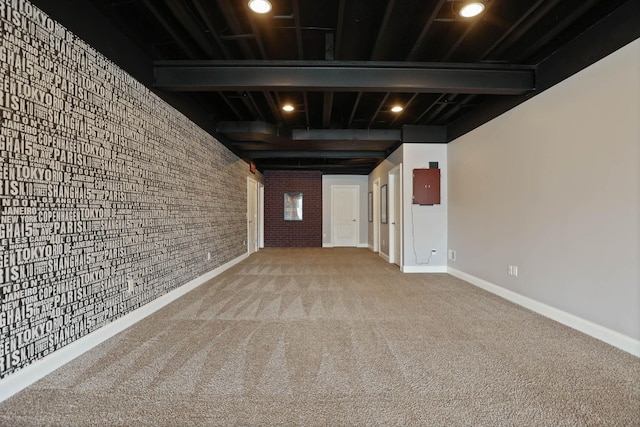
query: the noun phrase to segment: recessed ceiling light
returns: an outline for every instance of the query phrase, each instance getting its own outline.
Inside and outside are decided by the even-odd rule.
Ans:
[[[399,112],[403,111],[403,107],[399,105],[396,105],[391,108],[391,111],[395,113],[399,113]]]
[[[474,3],[469,3],[463,6],[460,10],[460,15],[463,17],[468,18],[476,16],[483,12],[485,7],[483,3],[477,2],[472,2]]]
[[[286,104],[281,108],[285,111],[288,112],[294,111],[294,106],[290,104]]]
[[[255,12],[258,13],[263,14],[267,13],[271,11],[272,7],[271,3],[267,0],[250,0],[248,4],[250,9]]]

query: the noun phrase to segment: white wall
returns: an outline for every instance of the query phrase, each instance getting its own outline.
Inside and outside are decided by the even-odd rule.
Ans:
[[[332,246],[331,219],[332,212],[331,203],[331,186],[336,185],[355,185],[359,187],[359,211],[360,217],[358,246],[367,247],[368,237],[368,177],[363,175],[324,175],[322,178],[322,199],[323,211],[322,216],[323,242],[323,246]]]
[[[380,187],[376,191],[380,191],[381,186],[388,185],[388,172],[398,165],[402,163],[403,151],[403,146],[401,146],[382,162],[373,170],[368,179],[369,183],[368,185],[369,191],[373,191],[373,184],[376,179],[380,179]],[[380,255],[388,259],[389,255],[389,243],[388,239],[389,231],[389,224],[382,224],[381,222],[379,233],[380,233],[379,250]],[[373,226],[370,222],[369,227],[369,247],[373,247]]]
[[[640,40],[636,40],[608,57],[490,122],[449,144],[449,213],[448,236],[449,248],[457,250],[457,261],[448,263],[452,268],[635,340],[640,338]],[[519,277],[508,276],[508,264],[519,266]]]
[[[403,147],[403,247],[404,261],[403,272],[446,272],[447,262],[447,144],[439,144],[405,143]],[[430,206],[413,205],[412,201],[413,189],[413,169],[429,168],[429,162],[437,162],[441,172],[441,204]],[[436,254],[430,257],[432,249],[436,249]]]
[[[380,186],[388,185],[388,172],[398,165],[402,164],[403,205],[402,209],[403,259],[402,272],[445,272],[447,268],[446,252],[447,248],[447,145],[443,144],[411,143],[405,143],[395,151],[369,175],[369,191],[373,191],[373,183],[376,179],[380,178]],[[429,168],[429,162],[438,162],[441,173],[441,204],[432,206],[421,206],[412,204],[413,168]],[[380,252],[383,257],[389,257],[388,240],[389,228],[388,224],[380,224]],[[373,228],[370,223],[369,232],[369,246],[373,247]],[[431,249],[436,249],[436,255],[430,257]]]

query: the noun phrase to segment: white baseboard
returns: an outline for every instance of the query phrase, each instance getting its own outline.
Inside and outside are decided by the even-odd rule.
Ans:
[[[633,338],[561,310],[524,296],[476,277],[450,267],[448,267],[448,273],[458,278],[512,302],[581,332],[627,352],[635,356],[640,357],[640,340]]]
[[[448,271],[447,266],[403,266],[400,270],[404,273],[447,273]]]
[[[385,261],[389,262],[389,256],[386,254],[380,251],[379,253],[378,251],[379,256],[383,258]]]
[[[358,248],[367,248],[369,244],[365,243],[359,243],[355,246]],[[323,243],[322,247],[325,248],[332,248],[335,246],[331,243]]]
[[[79,339],[68,345],[0,380],[0,402],[8,398],[44,377],[55,370],[103,342],[167,305],[187,293],[249,257],[247,253],[191,281],[124,316]]]

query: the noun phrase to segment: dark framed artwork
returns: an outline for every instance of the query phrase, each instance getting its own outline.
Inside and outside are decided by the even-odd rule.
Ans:
[[[299,192],[293,193],[284,193],[284,221],[303,221],[303,193]]]
[[[387,186],[386,184],[382,186],[381,185],[380,194],[380,219],[382,224],[387,224]]]
[[[368,195],[368,222],[373,222],[373,192],[369,192]]]

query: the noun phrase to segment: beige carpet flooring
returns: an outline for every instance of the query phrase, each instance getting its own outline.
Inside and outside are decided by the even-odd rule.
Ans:
[[[560,426],[640,426],[640,359],[533,313],[444,274],[403,274],[367,249],[271,248],[265,249],[0,404],[0,425],[9,426],[179,426],[202,425],[284,426],[453,426],[457,425]]]

